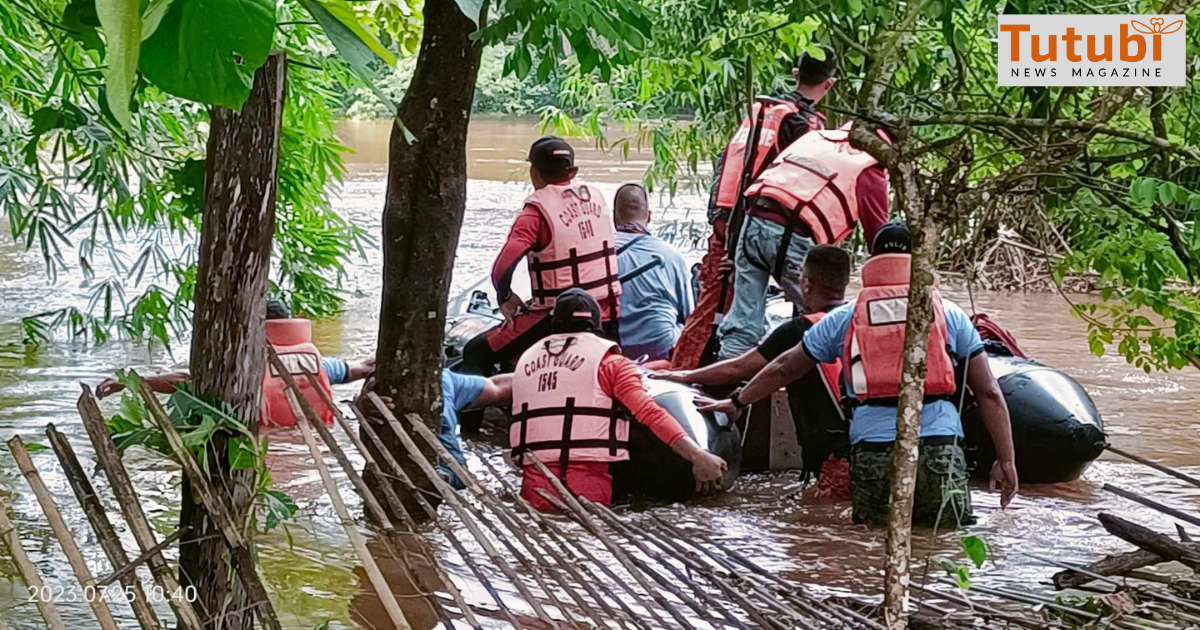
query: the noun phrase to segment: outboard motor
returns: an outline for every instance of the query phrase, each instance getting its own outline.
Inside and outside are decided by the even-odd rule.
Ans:
[[[696,496],[691,464],[678,456],[646,427],[633,421],[630,433],[630,460],[612,464],[611,469],[614,479],[614,494],[625,496],[633,494],[644,495],[667,501],[682,501]],[[694,398],[701,393],[692,387],[660,380],[646,379],[645,383],[652,398],[678,420],[690,437],[702,447],[725,460],[728,467],[721,484],[721,490],[726,491],[732,488],[740,472],[741,450],[741,432],[725,414],[702,412],[696,409]]]
[[[1031,360],[1012,357],[989,356],[990,369],[996,377],[1006,400],[1010,416],[1018,476],[1022,483],[1056,483],[1076,480],[1103,451],[1106,443],[1101,416],[1089,395],[1074,379],[1057,370]],[[995,460],[995,448],[985,427],[978,406],[969,396],[963,410],[964,445],[968,462],[974,462],[973,476],[986,479]]]

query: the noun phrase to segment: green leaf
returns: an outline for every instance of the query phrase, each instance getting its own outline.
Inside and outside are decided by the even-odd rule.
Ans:
[[[1174,183],[1168,182],[1162,182],[1158,188],[1158,196],[1159,202],[1163,205],[1171,205],[1175,200],[1178,187]]]
[[[483,2],[480,0],[455,0],[458,6],[465,16],[469,18],[478,27],[480,23]]]
[[[175,0],[150,0],[142,17],[143,22],[142,27],[142,42],[150,38],[158,28],[163,18]]]
[[[988,552],[986,544],[979,536],[970,535],[961,538],[960,543],[963,549],[976,568],[980,568],[986,559]]]
[[[269,0],[177,0],[172,2],[152,36],[142,43],[141,70],[154,85],[171,94],[202,103],[239,110],[249,96],[254,74],[265,61],[271,48],[275,27],[275,4]]]
[[[107,102],[110,110],[118,122],[124,126],[130,126],[130,103],[139,65],[139,53],[142,40],[142,21],[139,0],[96,0],[96,12],[107,41],[105,78]]]
[[[1132,196],[1134,201],[1146,203],[1152,203],[1156,193],[1157,185],[1154,179],[1145,178],[1138,180],[1134,186]]]
[[[254,450],[254,442],[244,437],[238,437],[228,441],[227,447],[231,470],[247,470],[255,467],[257,455]]]
[[[397,109],[395,103],[381,90],[369,63],[377,56],[376,52],[362,40],[356,32],[331,13],[327,5],[317,0],[300,0],[301,4],[322,27],[325,33],[351,68],[352,72],[394,113]]]
[[[71,37],[82,43],[85,49],[103,52],[104,44],[97,31],[100,26],[95,0],[72,0],[64,10],[61,26],[69,32]]]
[[[301,4],[320,25],[329,38],[343,55],[348,56],[343,48],[350,47],[360,48],[364,47],[390,67],[397,65],[397,58],[379,41],[377,37],[364,27],[350,5],[342,0],[301,0]]]
[[[965,590],[969,589],[971,585],[970,578],[970,571],[969,567],[963,566],[958,566],[953,574],[956,584],[960,589]]]
[[[25,447],[28,452],[33,453],[46,450],[48,448],[41,444],[34,442],[25,442]]]
[[[266,517],[264,525],[266,530],[272,529],[284,521],[292,518],[298,510],[296,503],[286,494],[282,492],[274,490],[268,490],[264,492],[266,503]]]

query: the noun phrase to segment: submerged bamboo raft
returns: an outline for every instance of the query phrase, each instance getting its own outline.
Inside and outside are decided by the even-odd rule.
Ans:
[[[519,628],[747,628],[882,629],[873,604],[830,595],[776,574],[707,533],[685,531],[651,514],[621,514],[573,494],[542,467],[558,494],[542,493],[562,514],[549,516],[533,509],[485,456],[478,474],[457,462],[418,415],[397,418],[378,396],[367,394],[370,419],[352,405],[356,423],[325,395],[354,453],[343,448],[272,351],[269,358],[286,382],[299,429],[339,521],[392,628],[414,628],[414,606],[423,606],[443,627],[494,627],[498,621]],[[1053,593],[978,584],[964,591],[945,579],[912,586],[913,627],[940,628],[997,627],[1030,628],[1101,626],[1127,629],[1200,627],[1200,586],[1189,577],[1166,577],[1143,568],[1171,561],[1193,570],[1200,568],[1200,548],[1179,525],[1179,541],[1116,516],[1099,515],[1103,527],[1140,549],[1087,564],[1038,559],[1064,569],[1054,577],[1054,585],[1095,599],[1063,598]],[[82,588],[125,587],[133,617],[143,630],[172,627],[171,620],[158,618],[135,569],[146,564],[162,593],[167,593],[179,627],[198,630],[213,618],[192,607],[162,552],[185,532],[176,532],[159,541],[150,526],[90,390],[85,385],[78,407],[100,467],[139,549],[127,552],[67,438],[52,425],[46,428],[50,444],[112,569],[105,575],[92,575],[33,461],[19,437],[8,445],[37,499]],[[282,627],[248,546],[226,512],[224,498],[207,484],[154,395],[144,387],[140,394],[217,524],[262,629]],[[25,583],[39,588],[44,580],[24,552],[19,533],[0,508],[0,535]],[[353,517],[325,459],[330,455],[360,497],[367,519]],[[1192,525],[1198,516],[1108,485],[1105,489]],[[117,628],[114,614],[102,598],[89,603],[100,628]],[[458,493],[424,453],[431,451],[466,485]],[[37,601],[48,628],[65,628],[52,601]],[[1187,483],[1200,486],[1200,480],[1115,450]],[[401,459],[384,447],[384,432],[404,447]],[[384,562],[401,569],[386,576],[379,566]],[[467,569],[469,576],[446,570],[455,563]],[[442,541],[454,552],[449,558],[438,552]],[[468,597],[478,584],[487,598]],[[364,463],[366,480],[350,458]]]

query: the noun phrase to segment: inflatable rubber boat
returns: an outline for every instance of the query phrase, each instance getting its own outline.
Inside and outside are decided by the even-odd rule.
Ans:
[[[630,460],[612,465],[614,492],[618,497],[641,495],[668,501],[680,501],[695,497],[695,486],[690,463],[677,456],[645,426],[633,421],[630,432]],[[703,393],[689,386],[646,378],[644,382],[650,396],[673,416],[696,443],[727,461],[728,469],[722,480],[720,491],[731,489],[740,473],[742,439],[740,430],[726,414],[702,412],[696,409],[694,398]],[[469,340],[503,321],[491,293],[490,281],[486,278],[449,303],[445,349],[448,366],[452,368],[461,359],[461,350]],[[517,272],[513,278],[527,278],[526,274]]]

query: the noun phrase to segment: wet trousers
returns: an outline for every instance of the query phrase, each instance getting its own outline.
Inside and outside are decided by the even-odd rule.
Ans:
[[[728,310],[733,298],[732,278],[728,279],[731,285],[726,291],[724,303],[720,305],[721,291],[721,279],[720,266],[726,255],[727,227],[727,218],[718,218],[713,224],[713,231],[708,240],[706,253],[701,262],[700,279],[701,287],[694,310],[687,319],[671,357],[671,369],[694,369],[698,367],[704,350],[712,333],[712,329],[718,313],[724,314]]]
[[[952,438],[925,438],[921,441],[913,509],[913,525],[957,528],[974,523],[964,453]],[[861,442],[851,447],[850,466],[850,489],[854,522],[878,526],[886,526],[891,493],[894,450],[894,442],[876,443]]]
[[[756,347],[766,332],[766,301],[769,282],[775,275],[778,255],[786,256],[780,277],[775,277],[788,300],[797,306],[801,304],[800,278],[805,258],[814,245],[810,238],[793,233],[786,252],[780,252],[785,232],[785,227],[756,216],[748,216],[741,234],[735,265],[734,300],[728,314],[719,326],[718,335],[721,345],[718,357],[722,360],[735,358]]]
[[[570,491],[595,503],[607,506],[611,505],[613,484],[608,462],[578,462],[568,464],[566,475],[565,484]],[[561,500],[560,496],[551,483],[535,465],[523,466],[523,477],[521,491],[521,496],[536,509],[543,512],[554,512],[558,509],[537,491],[542,490]],[[556,463],[546,465],[554,474],[559,475]]]

